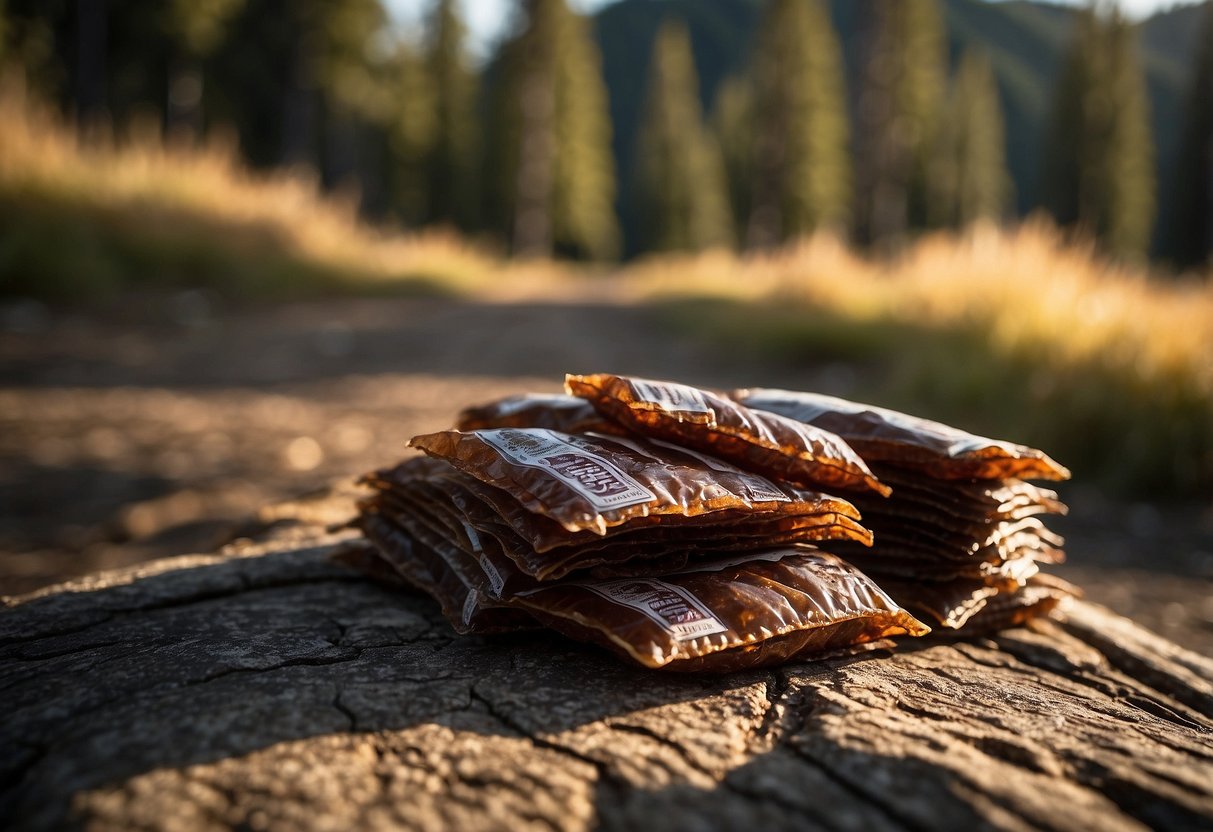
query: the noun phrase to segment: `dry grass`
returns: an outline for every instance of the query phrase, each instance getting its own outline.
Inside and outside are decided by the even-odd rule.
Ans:
[[[634,297],[651,299],[693,295],[743,301],[789,303],[862,322],[893,321],[932,328],[984,328],[996,350],[1007,352],[1041,350],[1063,365],[1094,362],[1140,380],[1179,374],[1213,396],[1213,281],[1150,275],[1142,269],[1114,266],[1097,258],[1090,245],[1069,243],[1046,222],[1030,222],[1011,232],[981,227],[961,238],[941,234],[923,239],[901,259],[883,266],[860,258],[834,239],[820,236],[778,253],[741,259],[722,251],[691,258],[657,258],[639,264],[625,273]]]
[[[0,87],[0,214],[8,226],[0,256],[0,290],[55,297],[70,297],[149,283],[211,283],[234,292],[288,292],[312,289],[424,283],[445,290],[472,290],[483,284],[499,264],[451,233],[402,234],[371,228],[357,218],[353,200],[320,196],[315,179],[300,172],[252,173],[239,164],[232,142],[215,141],[202,148],[171,147],[161,142],[155,130],[137,130],[120,143],[103,137],[83,143],[47,108],[27,97],[20,82],[8,77]]]
[[[832,238],[816,238],[781,252],[740,259],[719,251],[690,258],[656,258],[636,265],[625,274],[631,296],[637,299],[709,298],[724,302],[674,313],[682,324],[751,345],[763,354],[858,362],[869,370],[867,387],[856,392],[1055,450],[1083,474],[1127,493],[1209,493],[1213,486],[1213,282],[1196,276],[1179,278],[1111,264],[1098,258],[1089,244],[1070,242],[1047,223],[1032,221],[1012,232],[980,227],[961,238],[942,234],[923,239],[897,261],[881,264],[858,258]]]

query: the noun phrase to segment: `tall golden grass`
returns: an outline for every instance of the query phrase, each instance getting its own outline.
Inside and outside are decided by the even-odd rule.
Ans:
[[[956,418],[1054,449],[1087,473],[1128,492],[1209,494],[1213,486],[1213,284],[1206,277],[1151,274],[1142,266],[1116,265],[1100,258],[1091,243],[1071,240],[1045,221],[1033,220],[1011,231],[979,226],[960,236],[943,234],[924,237],[899,258],[882,263],[860,258],[832,237],[818,236],[776,253],[739,258],[722,251],[692,257],[654,258],[629,268],[624,278],[633,299],[716,298],[729,304],[716,314],[695,311],[726,337],[811,359],[817,349],[830,360],[850,357],[885,370],[869,391],[895,405],[924,408],[941,418]]]
[[[10,244],[20,231],[33,232],[28,244],[50,246],[40,253],[24,251],[22,263],[0,263],[0,290],[20,267],[46,273],[21,276],[23,289],[63,296],[96,288],[87,276],[64,273],[73,267],[89,272],[90,264],[70,257],[61,269],[54,258],[64,253],[32,226],[49,218],[61,221],[66,245],[82,242],[100,257],[144,254],[130,268],[173,271],[173,258],[211,254],[184,277],[207,279],[198,269],[220,270],[242,257],[277,272],[274,289],[305,289],[317,283],[331,287],[424,280],[455,289],[474,289],[496,265],[493,258],[447,231],[406,234],[373,228],[358,220],[354,199],[321,195],[314,177],[302,171],[253,173],[239,163],[233,141],[215,140],[198,147],[165,144],[154,127],[135,128],[122,141],[100,135],[83,142],[50,108],[28,96],[19,78],[8,76],[0,84],[0,203],[10,224]],[[117,289],[139,281],[140,275],[119,274],[126,264],[93,263],[91,269],[105,267]],[[257,288],[261,281],[248,269],[236,269]],[[40,279],[65,285],[52,287],[25,284]],[[22,225],[32,212],[36,219]]]
[[[821,235],[779,252],[740,259],[724,251],[692,257],[655,258],[629,269],[625,276],[635,298],[657,298],[692,294],[738,300],[791,302],[861,321],[895,321],[938,328],[979,326],[987,331],[994,347],[1006,352],[1026,350],[1047,352],[1055,362],[1074,364],[1093,362],[1142,380],[1172,374],[1183,376],[1213,396],[1213,282],[1196,276],[1151,275],[1144,267],[1112,264],[1100,258],[1090,242],[1072,242],[1046,221],[1032,220],[1011,231],[981,225],[960,236],[940,234],[923,238],[902,257],[883,264],[861,258],[833,238]]]

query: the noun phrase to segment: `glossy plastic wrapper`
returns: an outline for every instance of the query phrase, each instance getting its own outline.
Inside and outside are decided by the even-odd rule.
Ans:
[[[503,428],[544,428],[566,433],[588,433],[619,434],[624,432],[621,427],[600,415],[589,402],[573,396],[557,394],[522,394],[503,398],[486,404],[464,409],[457,418],[456,428],[461,431]]]
[[[508,632],[536,627],[535,620],[521,610],[496,603],[480,588],[475,560],[468,564],[459,548],[439,538],[429,538],[424,542],[375,512],[364,512],[359,519],[359,524],[365,535],[375,546],[383,562],[408,583],[424,591],[438,602],[444,615],[456,631],[462,634]],[[384,581],[383,565],[347,559],[345,562],[376,580]]]
[[[552,584],[516,596],[512,603],[523,608],[541,622],[570,637],[599,644],[645,667],[689,671],[731,671],[778,663],[898,635],[920,636],[930,629],[900,607],[872,581],[838,557],[804,547],[759,551],[735,560],[657,578],[632,578]]]
[[[1082,596],[1081,590],[1071,584],[1054,576],[1042,573],[1029,580],[1026,586],[1016,592],[1001,592],[988,600],[982,608],[968,618],[963,625],[963,633],[968,634],[990,633],[1021,625],[1033,619],[1047,616],[1069,598]]]
[[[818,514],[828,511],[859,519],[856,508],[844,500],[743,472],[690,466],[652,443],[593,435],[572,435],[544,429],[498,429],[467,432],[446,431],[414,437],[409,444],[450,463],[485,484],[504,491],[530,513],[544,516],[573,533],[590,532],[605,536],[607,530],[637,518],[692,518],[724,511],[739,512],[771,511],[792,515]]]
[[[752,410],[718,394],[686,385],[605,374],[566,377],[566,391],[589,401],[600,413],[634,433],[699,450],[752,471],[809,487],[874,491],[886,496],[890,490],[875,477],[854,449],[832,432],[769,413]]]
[[[1039,450],[1017,444],[980,436],[940,423],[883,408],[819,394],[771,389],[735,390],[732,397],[750,408],[773,413],[838,434],[844,439],[868,462],[884,461],[915,468],[933,477],[944,479],[1007,479],[1011,478],[1057,480],[1069,479],[1070,471]]]
[[[518,572],[533,579],[556,580],[578,570],[599,568],[598,574],[651,574],[680,567],[716,553],[740,551],[768,545],[830,540],[850,540],[870,545],[871,534],[854,519],[827,509],[814,514],[791,515],[780,512],[717,512],[670,525],[655,525],[646,517],[611,529],[606,537],[590,533],[571,534],[551,521],[523,510],[497,489],[491,489],[440,460],[415,459],[369,478],[380,491],[378,510],[393,514],[398,524],[415,531],[417,522],[460,543],[505,576]],[[537,537],[561,545],[538,548],[535,544]],[[492,503],[480,499],[480,492],[491,491]]]

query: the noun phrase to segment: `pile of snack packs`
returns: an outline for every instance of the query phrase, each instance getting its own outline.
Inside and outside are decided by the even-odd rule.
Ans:
[[[425,453],[365,477],[374,494],[361,502],[356,523],[372,547],[346,550],[344,559],[386,582],[405,583],[434,596],[457,632],[488,633],[547,626],[568,636],[601,645],[647,667],[680,670],[730,670],[887,646],[891,636],[922,636],[933,628],[987,632],[1045,614],[1076,590],[1038,568],[1062,560],[1061,541],[1040,518],[1066,510],[1054,492],[1029,484],[1028,479],[1062,480],[1070,473],[1042,452],[892,411],[817,394],[753,388],[723,395],[681,384],[601,374],[566,377],[567,395],[520,395],[462,412],[456,429],[418,436],[409,443]]]

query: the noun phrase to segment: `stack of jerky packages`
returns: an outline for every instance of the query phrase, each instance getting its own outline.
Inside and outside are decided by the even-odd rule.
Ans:
[[[758,389],[735,391],[732,397],[754,409],[770,412],[830,431],[845,439],[893,491],[888,500],[859,495],[853,498],[876,541],[871,550],[837,543],[831,549],[859,567],[904,606],[940,627],[969,631],[999,629],[1048,612],[1075,589],[1059,579],[1040,572],[1039,565],[1062,562],[1061,538],[1047,529],[1041,517],[1066,512],[1056,493],[1030,484],[1027,479],[1062,480],[1070,473],[1039,450],[969,434],[951,427],[893,411],[817,394]]]
[[[495,632],[544,625],[571,637],[599,644],[644,666],[682,670],[730,670],[871,647],[894,635],[921,635],[930,631],[855,566],[821,548],[851,543],[863,550],[873,542],[852,500],[867,494],[880,501],[889,491],[848,444],[832,432],[685,386],[603,375],[567,378],[571,396],[520,396],[463,413],[456,429],[418,436],[410,444],[426,453],[366,477],[375,492],[361,504],[357,523],[375,548],[362,552],[362,568],[384,579],[403,581],[432,595],[459,632]]]

